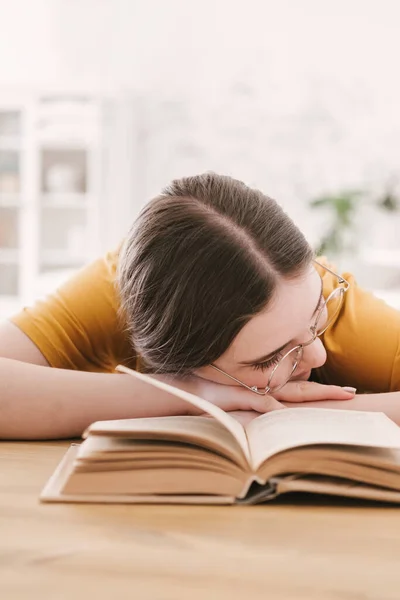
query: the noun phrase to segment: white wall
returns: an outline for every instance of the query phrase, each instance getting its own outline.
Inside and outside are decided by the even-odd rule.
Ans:
[[[132,199],[132,211],[171,178],[207,168],[227,172],[256,185],[278,198],[312,238],[305,203],[317,193],[346,186],[377,185],[399,169],[400,143],[400,87],[397,74],[400,47],[398,2],[387,0],[279,0],[201,0],[0,0],[0,85],[24,85],[73,86],[122,91],[138,96],[135,105],[138,133],[135,170],[136,197]]]

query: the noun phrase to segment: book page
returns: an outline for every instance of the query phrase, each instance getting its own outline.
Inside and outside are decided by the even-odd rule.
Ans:
[[[40,497],[40,502],[80,502],[96,503],[151,504],[233,504],[235,499],[234,496],[200,495],[160,495],[116,494],[112,490],[108,489],[106,494],[93,496],[93,494],[81,494],[69,495],[62,493],[67,481],[74,474],[74,466],[78,450],[78,446],[73,444],[66,453],[42,491]]]
[[[400,492],[396,490],[391,490],[383,487],[366,485],[361,483],[337,478],[318,476],[312,476],[296,479],[289,477],[278,478],[273,482],[275,485],[275,491],[274,496],[270,495],[270,499],[281,494],[292,492],[304,492],[318,494],[330,495],[393,503],[400,504]],[[264,501],[261,497],[257,501]]]
[[[236,440],[222,424],[214,419],[200,416],[169,416],[165,417],[139,418],[96,422],[89,426],[85,434],[87,438],[81,447],[79,453],[79,457],[87,457],[95,455],[100,451],[116,452],[122,449],[137,448],[139,442],[160,442],[153,449],[162,455],[163,443],[165,452],[169,451],[167,443],[189,444],[210,450],[228,458],[235,463],[241,466],[244,470],[248,470],[248,463],[244,456],[240,446]],[[193,449],[199,453],[199,449]]]
[[[284,450],[301,446],[323,444],[362,446],[382,448],[400,448],[400,428],[383,413],[317,408],[288,408],[263,415],[255,419],[245,426],[249,442],[252,463],[254,470],[258,469],[262,463],[275,454]]]
[[[242,425],[217,406],[195,395],[153,378],[147,375],[140,373],[119,364],[116,370],[134,377],[154,387],[178,397],[207,414],[213,417],[228,430],[239,445],[248,464],[250,465],[250,453],[246,433]]]

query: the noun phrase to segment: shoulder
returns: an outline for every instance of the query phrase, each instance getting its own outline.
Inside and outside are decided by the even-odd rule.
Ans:
[[[126,338],[124,324],[121,320],[119,295],[116,283],[116,276],[119,257],[119,247],[104,254],[75,273],[50,294],[13,316],[12,322],[36,344],[50,365],[61,368],[71,368],[81,370],[107,370],[117,359],[122,352],[127,354],[130,348]]]
[[[327,374],[327,380],[343,385],[354,385],[360,391],[365,390],[381,392],[397,389],[400,378],[400,371],[395,373],[394,365],[399,348],[400,312],[389,306],[371,292],[358,285],[355,275],[345,270],[341,271],[325,257],[318,257],[316,267],[323,280],[324,297],[327,298],[339,283],[337,276],[342,277],[350,284],[337,319],[324,335],[323,340],[327,353],[327,363],[322,369]]]

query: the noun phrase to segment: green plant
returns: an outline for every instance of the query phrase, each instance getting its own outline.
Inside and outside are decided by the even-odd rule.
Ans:
[[[330,255],[337,254],[346,249],[354,218],[360,200],[366,193],[361,190],[345,190],[336,194],[323,195],[310,202],[311,208],[321,208],[327,210],[331,213],[331,222],[328,230],[321,240],[316,250],[318,255],[328,254]]]

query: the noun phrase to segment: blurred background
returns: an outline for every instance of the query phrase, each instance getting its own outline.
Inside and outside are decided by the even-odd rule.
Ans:
[[[278,0],[201,0],[0,0],[0,318],[48,292],[77,268],[118,244],[143,204],[173,178],[210,170],[232,175],[276,198],[300,227],[314,247],[330,257],[341,269],[354,271],[360,283],[400,309],[400,86],[398,74],[400,8],[396,0]]]

